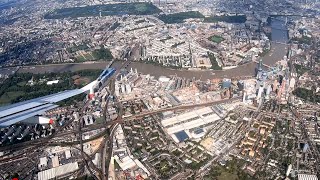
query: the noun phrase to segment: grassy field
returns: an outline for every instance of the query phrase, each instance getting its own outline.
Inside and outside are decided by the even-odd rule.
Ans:
[[[77,62],[81,62],[92,61],[96,59],[93,57],[91,52],[82,52],[77,54],[79,55],[75,57],[76,61]]]
[[[26,81],[21,81],[23,82],[19,82],[17,85],[19,86],[23,86],[27,84],[27,82]]]
[[[234,174],[227,172],[223,171],[225,172],[222,172],[220,176],[217,177],[218,180],[234,180],[238,179],[237,175],[235,174]]]
[[[86,60],[94,60],[95,59],[92,54],[93,53],[87,53],[83,55]]]
[[[219,43],[218,44],[222,42],[223,40],[224,42],[224,38],[220,36],[216,35],[212,35],[214,36],[209,37],[209,40],[215,43]]]
[[[97,117],[95,123],[98,124],[102,124],[106,122],[104,121],[103,117],[99,117],[98,119]]]
[[[85,44],[81,44],[79,45],[75,45],[71,47],[67,48],[67,50],[69,53],[73,53],[78,51],[81,50],[86,50],[90,48]]]
[[[86,58],[84,56],[80,55],[76,57],[76,61],[79,62],[85,62],[86,60]]]
[[[113,59],[113,57],[111,51],[108,49],[106,49],[102,47],[100,49],[96,49],[91,52],[85,52],[79,53],[79,55],[75,57],[77,63],[78,62],[94,61],[99,60],[109,60]]]

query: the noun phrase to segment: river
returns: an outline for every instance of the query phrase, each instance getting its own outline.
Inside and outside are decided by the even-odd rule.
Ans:
[[[180,77],[201,79],[202,80],[227,77],[226,78],[238,77],[253,76],[255,72],[256,64],[254,62],[239,66],[233,69],[218,71],[209,71],[211,70],[203,71],[177,70],[169,69],[139,62],[133,62],[127,67],[130,68],[137,69],[139,73],[154,75],[152,76],[158,77],[163,75],[167,76],[172,75],[176,75]],[[273,65],[280,60],[285,56],[287,51],[285,43],[288,39],[287,35],[287,31],[282,29],[286,26],[283,26],[284,22],[276,19],[272,19],[271,25],[272,29],[272,43],[270,52],[262,58],[264,64]],[[31,66],[21,67],[17,73],[24,73],[28,72],[35,73],[56,72],[75,71],[86,69],[103,69],[109,62],[97,62],[93,63],[63,64],[49,65]],[[115,68],[119,68],[122,62],[115,62],[113,66]],[[275,43],[280,42],[282,43]]]

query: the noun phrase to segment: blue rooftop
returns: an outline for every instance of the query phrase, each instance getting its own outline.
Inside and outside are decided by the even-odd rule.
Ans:
[[[176,133],[173,134],[178,138],[176,139],[180,140],[178,141],[181,142],[189,138],[189,137],[185,131],[180,131]]]
[[[195,135],[196,134],[200,134],[204,132],[205,131],[201,128],[194,130]]]

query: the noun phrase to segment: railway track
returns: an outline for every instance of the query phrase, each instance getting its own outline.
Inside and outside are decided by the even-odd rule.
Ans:
[[[82,132],[86,132],[97,129],[105,128],[112,125],[117,123],[121,124],[125,122],[125,121],[136,120],[146,116],[153,115],[163,112],[168,111],[180,110],[187,109],[191,109],[197,107],[208,106],[218,104],[235,101],[240,99],[242,98],[231,98],[233,99],[229,99],[218,101],[210,102],[199,104],[189,105],[185,105],[167,108],[157,110],[144,113],[125,118],[112,121],[109,121],[105,124],[94,124],[82,129]],[[10,146],[0,147],[0,151],[2,151],[11,150],[28,146],[33,146],[40,145],[44,143],[54,143],[52,142],[48,142],[52,139],[47,138],[43,138],[39,141],[30,141],[22,143],[16,144]],[[60,137],[68,135],[75,134],[79,133],[79,131],[73,131],[63,132],[54,136],[55,137]],[[71,142],[60,142],[61,144],[66,143],[66,144]],[[0,163],[2,161],[1,157],[0,159]]]

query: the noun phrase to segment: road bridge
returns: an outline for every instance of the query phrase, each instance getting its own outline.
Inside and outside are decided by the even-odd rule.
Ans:
[[[289,45],[287,43],[279,41],[272,41],[273,43],[278,44],[285,45]]]
[[[268,68],[270,68],[272,67],[264,63],[262,63],[262,66],[264,66]],[[258,63],[260,62],[256,60],[255,60],[252,61]]]
[[[284,28],[272,27],[271,28],[275,30],[288,31],[288,29]]]

